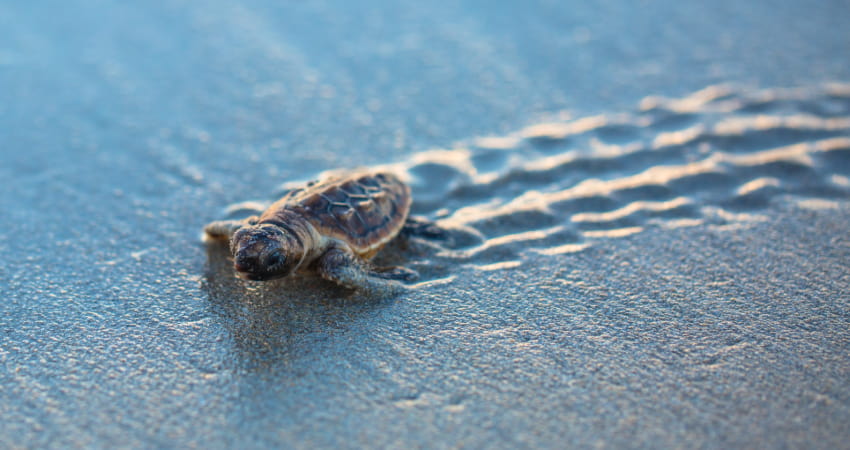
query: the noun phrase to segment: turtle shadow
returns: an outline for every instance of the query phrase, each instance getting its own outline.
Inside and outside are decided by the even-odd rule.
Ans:
[[[236,363],[242,370],[253,370],[302,357],[315,351],[315,341],[327,340],[331,335],[343,332],[354,322],[359,321],[378,311],[387,304],[387,299],[364,298],[355,292],[326,281],[317,276],[298,276],[285,279],[263,282],[251,282],[235,277],[229,252],[225,245],[210,243],[206,246],[207,260],[202,287],[208,298],[208,306],[212,316],[217,318],[230,337]]]

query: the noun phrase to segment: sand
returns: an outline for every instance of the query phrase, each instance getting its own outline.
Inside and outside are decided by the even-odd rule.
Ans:
[[[521,9],[485,2],[351,6],[341,1],[282,7],[273,2],[129,5],[105,1],[68,3],[65,10],[22,4],[0,5],[0,174],[5,186],[0,199],[0,447],[565,447],[847,447],[850,406],[850,98],[845,4],[831,3],[813,11],[803,2],[742,6],[737,2],[580,5],[532,4]],[[332,170],[363,165],[397,171],[414,187],[414,211],[450,230],[453,242],[397,241],[378,256],[378,264],[404,264],[422,275],[409,292],[390,299],[370,299],[311,277],[255,284],[235,278],[225,249],[201,241],[202,225],[268,203],[292,184]]]

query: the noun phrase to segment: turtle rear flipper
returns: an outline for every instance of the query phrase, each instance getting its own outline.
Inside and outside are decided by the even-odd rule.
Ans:
[[[439,226],[434,222],[422,217],[414,216],[409,216],[407,219],[400,232],[405,238],[418,237],[433,240],[446,241],[448,242],[452,240],[449,231]]]
[[[386,267],[374,269],[372,272],[373,276],[389,280],[395,280],[409,282],[419,280],[419,274],[417,271],[401,266],[395,266],[391,267]]]

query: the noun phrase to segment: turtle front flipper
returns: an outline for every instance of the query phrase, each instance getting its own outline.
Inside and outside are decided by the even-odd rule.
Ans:
[[[348,288],[359,290],[371,296],[386,297],[400,293],[408,289],[402,284],[395,279],[406,279],[402,276],[398,277],[381,276],[385,274],[390,275],[392,271],[380,273],[373,270],[350,250],[334,247],[323,254],[319,259],[317,266],[319,274],[324,278],[337,283]]]
[[[253,216],[242,220],[229,220],[215,221],[210,223],[204,227],[204,231],[209,238],[220,240],[229,240],[235,232],[244,226],[256,224],[258,218]]]

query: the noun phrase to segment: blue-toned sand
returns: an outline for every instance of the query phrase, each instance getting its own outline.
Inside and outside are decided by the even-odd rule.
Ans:
[[[846,448],[850,439],[850,32],[848,2],[602,2],[346,2],[104,2],[0,2],[0,426],[2,448],[289,448],[520,448],[525,447]],[[401,175],[413,187],[413,211],[447,229],[451,240],[398,240],[378,255],[378,264],[402,264],[421,273],[411,291],[390,299],[371,299],[310,276],[257,284],[236,278],[225,247],[202,241],[202,226],[268,204],[292,185],[335,169],[378,165]]]

